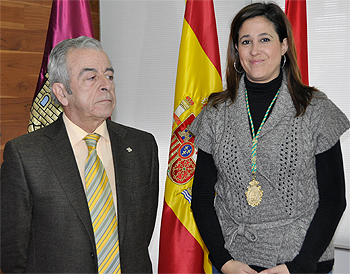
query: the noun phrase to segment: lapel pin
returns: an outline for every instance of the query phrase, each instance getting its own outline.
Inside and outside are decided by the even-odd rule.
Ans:
[[[132,149],[129,147],[125,149],[130,153],[131,151],[132,153]]]

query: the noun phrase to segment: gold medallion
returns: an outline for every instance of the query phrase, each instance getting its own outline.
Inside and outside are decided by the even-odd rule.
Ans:
[[[262,199],[263,191],[262,189],[261,191],[261,185],[260,187],[259,182],[254,179],[249,183],[250,186],[246,187],[249,189],[245,192],[247,201],[250,206],[254,207],[259,205]]]

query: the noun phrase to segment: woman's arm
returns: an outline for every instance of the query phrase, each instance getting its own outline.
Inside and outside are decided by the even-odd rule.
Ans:
[[[222,266],[228,261],[232,259],[232,257],[224,247],[224,240],[221,229],[214,207],[214,202],[215,192],[214,187],[217,180],[217,172],[212,155],[205,152],[198,148],[197,160],[192,192],[192,203],[191,205],[196,223],[203,240],[207,247],[210,253],[210,258],[214,266],[220,271]]]
[[[339,140],[334,146],[327,151],[320,154],[316,155],[316,166],[319,195],[319,206],[309,227],[299,254],[295,257],[293,261],[285,263],[291,273],[311,273],[315,272],[319,259],[322,255],[330,243],[333,237],[339,222],[346,206],[345,193],[345,183],[342,154]]]

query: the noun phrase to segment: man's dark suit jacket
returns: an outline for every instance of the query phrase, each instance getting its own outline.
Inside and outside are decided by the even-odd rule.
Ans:
[[[55,122],[44,128],[17,138],[7,143],[4,152],[4,160],[1,170],[1,267],[3,272],[59,273],[97,273],[98,267],[94,236],[87,202],[80,175],[62,117]],[[158,151],[154,137],[148,133],[121,125],[107,120],[107,125],[110,137],[116,176],[118,230],[120,242],[120,257],[122,273],[152,273],[152,268],[148,248],[154,228],[158,201],[159,177]]]

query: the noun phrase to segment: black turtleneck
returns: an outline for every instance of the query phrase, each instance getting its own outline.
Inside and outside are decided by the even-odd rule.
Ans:
[[[299,254],[290,262],[285,262],[291,274],[296,273],[328,273],[332,268],[333,260],[321,263],[317,263],[320,257],[330,242],[334,234],[335,230],[345,208],[345,183],[341,149],[339,140],[334,146],[327,151],[316,156],[316,162],[317,180],[320,199],[318,208],[308,230]],[[209,256],[214,266],[220,271],[223,264],[232,258],[228,252],[224,247],[224,241],[219,222],[217,218],[213,204],[215,193],[214,187],[217,180],[217,170],[212,155],[198,149],[197,160],[192,192],[193,196],[192,201],[192,210],[200,233],[210,253]],[[248,94],[248,99],[252,116],[255,132],[257,131],[269,105],[281,85],[283,74],[281,73],[277,78],[265,84],[259,84],[250,82],[247,78],[244,78]],[[256,266],[250,266],[259,272],[264,269]]]
[[[267,83],[254,83],[248,80],[246,76],[244,78],[245,83],[248,95],[248,99],[250,110],[252,116],[254,127],[255,134],[259,128],[265,114],[270,104],[280,87],[282,83],[283,74],[281,72],[278,77]],[[270,111],[269,115],[272,112]]]

